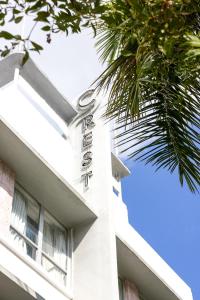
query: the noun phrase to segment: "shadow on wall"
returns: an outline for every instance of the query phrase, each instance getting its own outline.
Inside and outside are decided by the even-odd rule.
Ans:
[[[74,230],[74,240],[73,251],[76,251],[81,243],[84,239],[85,237],[88,233],[94,224],[96,220],[95,221],[82,223],[75,227]]]
[[[0,296],[1,300],[19,299],[20,300],[35,300],[33,299],[41,300],[45,300],[45,298],[44,298],[33,290],[26,284],[20,280],[20,279],[9,272],[1,266],[0,267]]]

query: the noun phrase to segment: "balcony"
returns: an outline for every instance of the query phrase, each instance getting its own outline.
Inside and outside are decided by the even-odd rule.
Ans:
[[[122,279],[126,279],[135,284],[143,296],[145,300],[192,300],[192,294],[190,289],[184,282],[151,247],[129,224],[124,225],[123,227],[121,223],[116,230],[116,236],[118,268],[119,275]]]
[[[111,155],[112,167],[112,171],[113,177],[117,179],[118,180],[122,179],[122,178],[130,175],[130,171],[118,157],[112,152]]]
[[[0,119],[0,134],[1,138],[0,149],[0,158],[8,164],[16,173],[16,180],[34,197],[47,209],[55,216],[59,219],[62,224],[67,227],[71,227],[80,223],[94,220],[96,216],[95,210],[83,201],[85,201],[81,195],[76,191],[74,187],[59,174],[57,172],[41,155],[19,135],[1,116]]]
[[[0,283],[1,299],[6,300],[14,299],[19,300],[31,300],[36,299],[41,300],[45,299],[36,293],[26,285],[25,285],[17,278],[7,271],[1,266],[0,267]]]

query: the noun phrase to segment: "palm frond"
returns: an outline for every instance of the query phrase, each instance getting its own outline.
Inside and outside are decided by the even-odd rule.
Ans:
[[[152,1],[148,2],[144,1],[142,5],[138,2],[136,10],[132,1],[128,1],[131,8],[126,16],[122,26],[113,26],[101,28],[100,38],[97,44],[104,60],[108,60],[108,67],[97,81],[97,88],[109,90],[109,99],[105,117],[116,119],[118,124],[116,137],[118,144],[122,146],[123,152],[127,151],[130,158],[143,161],[147,164],[152,164],[156,169],[165,168],[171,172],[177,170],[181,186],[185,181],[192,192],[197,191],[200,183],[200,153],[199,149],[200,137],[199,111],[200,87],[200,39],[198,28],[199,16],[195,11],[198,4],[194,0],[187,14],[181,10],[179,16],[171,15],[175,20],[180,28],[178,38],[176,29],[172,29],[165,35],[159,32],[152,34],[157,28],[149,25],[148,12],[154,23],[156,16],[151,15],[156,12],[160,13],[158,9],[162,2]],[[147,26],[141,27],[141,19],[144,23],[147,18]],[[162,25],[163,21],[158,19],[158,27]],[[143,12],[138,12],[140,7]],[[183,10],[187,8],[183,5]]]

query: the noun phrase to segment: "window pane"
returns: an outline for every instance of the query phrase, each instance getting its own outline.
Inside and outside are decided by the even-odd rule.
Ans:
[[[32,199],[29,195],[20,188],[15,190],[12,208],[11,221],[11,228],[10,230],[11,236],[17,247],[21,249],[21,251],[25,253],[29,256],[34,259],[36,258],[36,247],[26,240],[23,236],[27,236],[33,243],[37,244],[38,229],[39,223],[39,215],[40,211],[39,206],[36,201]]]
[[[43,251],[54,261],[58,264],[61,268],[66,269],[67,259],[67,254],[66,235],[66,231],[51,215],[46,212],[45,213],[44,218],[44,222],[43,243]]]
[[[34,200],[30,198],[27,202],[27,215],[26,232],[26,236],[30,239],[35,243],[37,243],[38,232],[39,222],[39,205]]]
[[[12,209],[11,222],[12,226],[17,229],[17,230],[23,234],[25,234],[26,230],[26,223],[27,215],[26,200],[25,198],[20,192],[16,191],[15,190],[14,196]]]
[[[64,285],[66,285],[66,273],[65,273],[61,270],[47,258],[43,255],[42,258],[42,264],[45,269],[53,279],[60,283]]]
[[[119,278],[118,278],[119,292],[119,300],[123,300],[124,299],[123,290],[123,281]]]
[[[26,241],[25,238],[24,238],[13,229],[11,227],[10,231],[11,237],[13,241],[20,251],[26,254],[30,257],[35,260],[36,258],[36,247],[35,247]]]
[[[50,214],[45,211],[43,216],[41,214],[41,220],[44,220],[43,226],[42,249],[37,247],[40,216],[40,207],[34,199],[20,187],[17,187],[14,194],[10,231],[12,239],[19,249],[24,253],[36,261],[36,254],[42,252],[42,259],[41,263],[48,273],[56,280],[62,284],[66,285],[67,267],[67,238],[66,234],[67,232],[63,226],[53,218]],[[41,213],[43,214],[43,209]]]
[[[36,260],[36,248],[32,245],[28,243],[26,243],[26,254],[33,259]]]

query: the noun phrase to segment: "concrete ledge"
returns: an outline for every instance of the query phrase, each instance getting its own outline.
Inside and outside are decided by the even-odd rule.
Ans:
[[[88,204],[84,203],[85,200],[68,182],[49,165],[39,153],[24,141],[22,137],[11,128],[1,116],[0,121],[0,134],[1,138],[0,145],[0,158],[7,163],[16,174],[16,181],[20,183],[27,191],[67,227],[70,227],[83,222],[94,220],[97,216],[93,209]]]
[[[120,227],[116,229],[117,254],[119,275],[123,278],[134,282],[147,300],[193,300],[191,289],[186,284],[169,266],[139,234],[128,224],[123,226],[120,223]]]
[[[31,300],[35,299],[39,300],[52,299],[50,298],[43,297],[37,292],[40,290],[48,294],[49,293],[48,289],[45,290],[43,286],[44,281],[47,289],[47,285],[48,286],[61,296],[59,299],[66,299],[71,300],[73,297],[70,291],[66,290],[63,286],[61,286],[51,279],[43,268],[28,256],[20,252],[20,249],[16,250],[16,246],[8,239],[6,239],[0,235],[0,284],[1,296],[4,296],[3,300],[17,299],[24,300]],[[34,275],[36,282],[32,281],[31,273]],[[33,284],[35,287],[34,289],[29,286]]]
[[[22,68],[21,63],[23,58],[24,53],[15,53],[10,55],[4,59],[0,61],[0,88],[14,79],[16,67],[20,70],[20,74],[38,93],[58,115],[68,123],[78,114],[75,109],[65,98],[53,85],[44,73],[40,71],[31,58],[30,58]]]
[[[132,173],[130,171],[124,164],[115,154],[111,153],[112,167],[112,172],[114,177],[119,177],[120,180],[122,178],[128,176]]]
[[[22,282],[15,276],[9,272],[4,268],[0,265],[0,286],[1,296],[3,300],[12,299],[29,300],[38,299],[42,300],[43,298],[36,294],[32,289]]]

